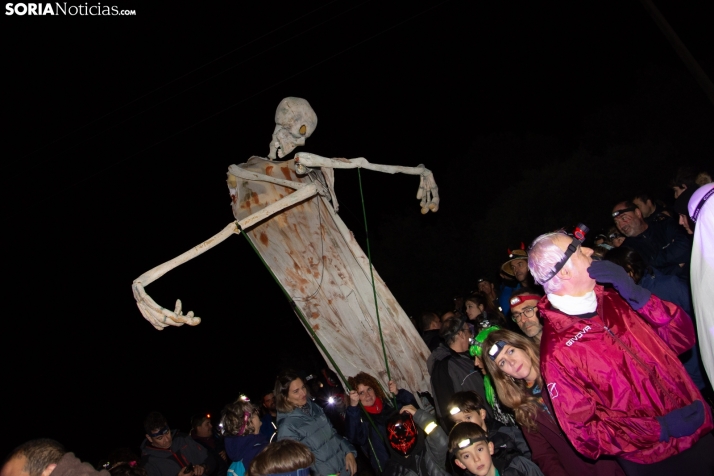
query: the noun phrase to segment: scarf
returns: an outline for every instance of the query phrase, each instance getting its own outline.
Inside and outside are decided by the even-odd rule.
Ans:
[[[379,414],[382,412],[383,408],[383,403],[380,397],[375,397],[375,401],[373,405],[371,406],[364,406],[365,410],[369,413],[374,415],[375,414]]]
[[[562,296],[551,294],[546,295],[553,307],[571,316],[584,317],[594,317],[597,306],[597,300],[594,290],[581,297],[567,296]]]

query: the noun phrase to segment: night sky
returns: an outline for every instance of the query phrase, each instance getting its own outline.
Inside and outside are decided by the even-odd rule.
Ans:
[[[133,278],[207,239],[233,220],[225,178],[228,165],[268,154],[276,105],[285,96],[304,97],[320,118],[317,129],[303,150],[330,157],[364,157],[377,164],[425,165],[433,171],[442,196],[439,213],[421,216],[417,199],[418,177],[362,173],[374,264],[409,316],[426,309],[446,310],[454,292],[468,291],[480,274],[494,275],[511,248],[544,232],[583,221],[596,230],[610,225],[608,213],[616,202],[642,189],[671,202],[667,182],[678,166],[714,164],[714,108],[638,1],[599,1],[546,3],[443,1],[393,4],[375,1],[208,4],[204,2],[105,2],[136,11],[136,16],[3,16],[3,212],[5,256],[2,343],[4,432],[0,453],[34,437],[53,437],[93,464],[115,446],[137,447],[143,437],[142,420],[151,409],[164,412],[172,427],[188,429],[190,415],[206,410],[216,413],[241,391],[257,397],[271,387],[278,370],[286,364],[317,371],[322,360],[279,289],[242,236],[233,238],[147,287],[148,294],[169,309],[177,298],[204,320],[199,326],[155,330],[138,312],[130,289]],[[655,2],[709,76],[714,79],[714,30],[705,2],[667,1]],[[365,238],[356,171],[336,171],[336,189],[342,218],[362,244]]]

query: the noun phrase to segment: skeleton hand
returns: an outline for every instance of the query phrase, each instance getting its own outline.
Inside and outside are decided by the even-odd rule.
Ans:
[[[183,314],[181,301],[177,299],[175,308],[173,312],[160,306],[146,293],[142,284],[134,281],[132,288],[137,305],[144,318],[152,324],[158,331],[168,326],[180,326],[184,324],[195,326],[201,322],[200,317],[195,317],[193,311]]]
[[[421,200],[420,204],[421,206],[421,213],[426,215],[430,210],[434,212],[438,211],[440,198],[439,200],[438,188],[434,179],[432,172],[425,168],[423,173],[420,176],[420,183],[418,192],[416,198]],[[419,167],[424,167],[420,163]]]

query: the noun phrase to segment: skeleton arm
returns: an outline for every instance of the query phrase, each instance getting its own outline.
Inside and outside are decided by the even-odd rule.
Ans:
[[[228,225],[221,231],[207,240],[175,258],[160,265],[144,273],[133,282],[132,289],[138,307],[144,318],[150,322],[156,329],[161,330],[168,326],[179,326],[186,324],[193,326],[199,324],[202,319],[195,317],[193,311],[183,314],[181,301],[177,299],[174,311],[159,306],[145,291],[144,288],[171,270],[216,246],[234,234],[239,234],[241,230],[247,229],[278,212],[315,195],[320,191],[315,184],[309,184],[289,195],[238,222],[234,222]]]
[[[369,163],[365,158],[343,159],[336,159],[323,157],[313,154],[304,152],[300,152],[295,157],[296,169],[298,173],[306,173],[306,167],[340,168],[344,169],[353,168],[364,168],[370,170],[392,174],[397,173],[420,176],[420,184],[416,199],[420,199],[421,211],[423,215],[430,211],[437,212],[439,205],[439,198],[438,189],[431,171],[425,168],[423,164],[413,167],[395,166]]]

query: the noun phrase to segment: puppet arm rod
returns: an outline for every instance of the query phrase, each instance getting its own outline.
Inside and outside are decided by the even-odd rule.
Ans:
[[[177,299],[174,311],[161,307],[146,293],[144,288],[171,270],[211,249],[231,236],[251,227],[263,220],[295,204],[314,196],[319,190],[315,184],[309,184],[304,187],[238,222],[231,223],[218,233],[212,237],[182,254],[144,273],[133,282],[132,289],[138,307],[144,318],[152,324],[156,329],[161,330],[168,326],[180,326],[184,324],[194,326],[200,323],[201,318],[194,316],[193,310],[183,315],[181,301]]]
[[[416,199],[420,199],[421,211],[423,215],[430,211],[437,212],[439,205],[439,197],[438,188],[432,173],[422,163],[416,167],[409,167],[378,164],[373,164],[361,157],[352,159],[348,159],[328,158],[305,152],[300,152],[295,157],[296,170],[300,173],[304,173],[304,167],[318,167],[347,169],[352,168],[363,168],[380,172],[393,174],[400,173],[420,176],[420,183]]]

